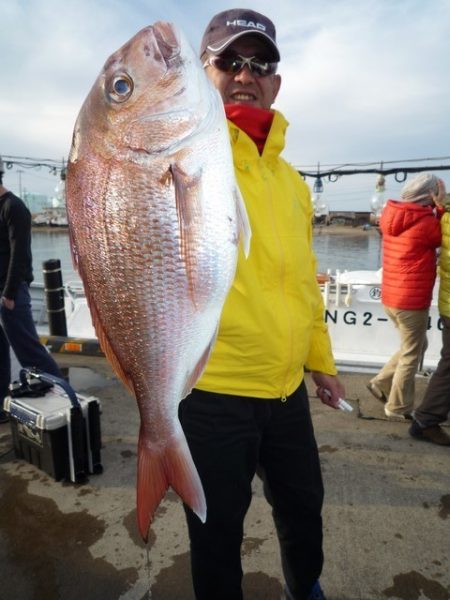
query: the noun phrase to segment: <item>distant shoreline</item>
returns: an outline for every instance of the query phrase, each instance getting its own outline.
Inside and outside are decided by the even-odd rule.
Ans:
[[[313,235],[339,235],[362,236],[379,236],[379,228],[372,226],[365,229],[364,226],[338,225],[330,224],[332,225],[316,224],[313,227]]]
[[[314,235],[366,235],[379,235],[378,227],[370,227],[365,230],[363,226],[339,225],[330,224],[332,225],[315,224],[313,227],[313,231]],[[42,232],[47,233],[52,232],[68,232],[68,226],[64,226],[32,225],[32,232]]]
[[[68,226],[62,226],[40,225],[32,225],[32,231],[35,232],[41,232],[45,233],[54,232],[68,232]]]

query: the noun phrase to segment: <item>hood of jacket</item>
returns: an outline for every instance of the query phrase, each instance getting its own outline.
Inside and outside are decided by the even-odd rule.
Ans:
[[[406,231],[416,226],[418,222],[422,220],[424,216],[431,215],[434,209],[430,206],[424,206],[416,203],[388,200],[381,217],[380,224],[383,233],[394,236],[398,236],[402,234]]]

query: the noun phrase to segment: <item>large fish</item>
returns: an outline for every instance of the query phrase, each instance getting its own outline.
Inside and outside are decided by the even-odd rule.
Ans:
[[[203,370],[213,346],[221,310],[235,273],[239,239],[243,238],[244,252],[248,252],[250,230],[245,209],[235,183],[230,145],[222,101],[205,74],[190,45],[171,24],[159,22],[140,31],[108,59],[83,104],[75,126],[67,173],[66,196],[73,258],[85,288],[94,326],[102,347],[118,375],[136,397],[141,419],[138,447],[137,491],[137,516],[140,533],[146,541],[153,514],[170,485],[204,522],[206,505],[203,489],[178,418],[178,403],[191,390]]]

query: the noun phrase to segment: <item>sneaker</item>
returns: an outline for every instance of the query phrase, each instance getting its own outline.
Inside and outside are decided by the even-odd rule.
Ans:
[[[319,581],[316,581],[307,599],[308,600],[326,600],[326,599],[321,588]],[[285,595],[283,596],[284,600],[293,600],[293,597],[287,587],[285,587]]]
[[[423,428],[414,420],[409,429],[409,433],[413,438],[421,440],[426,441],[439,445],[446,446],[450,446],[450,436],[438,425],[434,425],[427,427]]]
[[[412,415],[409,413],[396,413],[391,411],[385,407],[384,406],[384,411],[386,416],[390,419],[407,420],[412,420]]]
[[[3,424],[8,422],[9,420],[9,416],[7,412],[2,409],[0,409],[0,424]]]
[[[319,581],[316,581],[310,594],[308,597],[308,600],[326,600],[326,599],[321,588]]]
[[[387,402],[387,398],[386,396],[380,388],[375,384],[371,382],[366,386],[368,390],[378,401],[385,403]]]

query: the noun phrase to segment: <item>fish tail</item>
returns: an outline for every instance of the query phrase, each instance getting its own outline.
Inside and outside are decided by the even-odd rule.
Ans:
[[[139,438],[138,455],[137,496],[137,517],[139,530],[143,540],[147,542],[149,528],[156,510],[167,490],[170,486],[204,523],[206,519],[206,501],[202,485],[185,438],[177,437],[172,438],[173,443],[155,451],[144,443],[144,437],[142,431]]]

